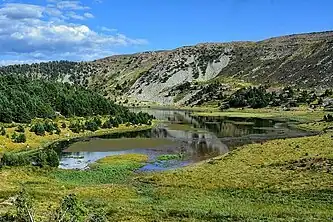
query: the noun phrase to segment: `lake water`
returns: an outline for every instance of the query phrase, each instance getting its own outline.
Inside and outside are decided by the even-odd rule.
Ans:
[[[146,171],[171,169],[184,166],[207,159],[226,153],[239,146],[247,143],[260,142],[268,139],[305,136],[307,133],[293,128],[291,123],[266,119],[252,118],[201,117],[193,117],[190,112],[183,111],[144,109],[140,109],[140,111],[149,112],[162,122],[150,130],[135,132],[110,134],[99,137],[83,139],[67,143],[61,153],[60,168],[69,169],[85,169],[90,164],[106,156],[133,153],[146,154],[149,158],[149,163],[139,170]],[[172,160],[160,161],[157,160],[159,156],[169,154],[178,155],[180,157]]]

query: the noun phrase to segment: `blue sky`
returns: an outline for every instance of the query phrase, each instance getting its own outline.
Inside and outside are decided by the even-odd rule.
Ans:
[[[115,54],[130,53],[151,50],[170,49],[186,45],[191,45],[202,42],[220,42],[244,40],[260,40],[275,36],[297,33],[333,30],[333,0],[187,0],[56,0],[3,0],[0,6],[0,64],[25,63],[54,60],[91,60]]]

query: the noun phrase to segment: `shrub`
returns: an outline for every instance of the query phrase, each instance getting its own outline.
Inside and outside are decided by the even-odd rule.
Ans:
[[[60,135],[61,131],[59,128],[57,128],[55,133],[58,135]]]
[[[12,136],[12,141],[15,143],[25,143],[26,141],[26,137],[24,133],[22,134],[17,134],[15,131],[14,134]]]
[[[72,122],[69,127],[72,132],[77,133],[83,132],[85,131],[85,127],[79,122]]]
[[[47,155],[46,160],[47,164],[52,167],[58,167],[60,163],[58,154],[57,154],[55,150],[51,149],[47,151],[46,154]]]
[[[93,120],[89,121],[88,120],[85,124],[86,131],[87,130],[93,131],[93,132],[98,130],[99,128],[97,123]]]
[[[113,127],[113,124],[109,121],[111,120],[109,120],[105,121],[102,125],[103,130],[104,129],[108,129]]]
[[[37,123],[31,127],[30,132],[34,132],[36,135],[43,136],[45,135],[45,131],[44,124],[40,123]]]
[[[1,164],[7,166],[22,166],[30,164],[30,159],[26,156],[23,154],[17,153],[13,153],[7,152],[6,154],[5,152],[1,160]]]
[[[36,165],[42,167],[48,166],[53,167],[58,167],[59,165],[59,158],[57,153],[52,149],[49,149],[40,151],[35,155],[34,160]]]
[[[93,121],[97,124],[98,127],[101,127],[102,123],[101,119],[99,117],[95,117]]]
[[[56,130],[58,129],[58,125],[55,123],[48,121],[47,120],[44,124],[45,131],[51,133]]]
[[[333,116],[330,114],[328,114],[324,116],[324,121],[329,122],[333,122]]]
[[[25,131],[24,127],[21,125],[19,125],[15,131],[17,132],[24,133]]]
[[[6,135],[6,131],[4,127],[1,127],[0,130],[0,135],[5,136]]]
[[[119,128],[119,123],[117,118],[113,120],[113,126],[117,128],[118,126]]]

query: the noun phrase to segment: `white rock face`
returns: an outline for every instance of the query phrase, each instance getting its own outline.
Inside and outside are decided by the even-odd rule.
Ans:
[[[196,51],[186,51],[186,48],[182,48],[169,54],[168,55],[168,60],[163,60],[154,67],[151,68],[149,74],[150,78],[148,80],[147,76],[141,76],[133,85],[130,90],[128,96],[141,101],[153,102],[165,104],[173,104],[176,95],[170,95],[173,88],[181,84],[188,82],[192,83],[196,81],[208,81],[216,77],[221,72],[223,68],[227,67],[230,61],[230,56],[226,55],[225,53],[230,51],[230,48],[222,49],[217,53],[214,51],[216,58],[207,57],[206,59],[205,55],[211,53],[210,49],[198,47]],[[184,95],[176,104],[181,104],[191,97],[191,95]],[[201,70],[203,66],[206,70]]]
[[[222,70],[224,68],[229,64],[230,58],[229,56],[225,56],[223,55],[218,61],[214,62],[212,62],[208,63],[205,73],[202,73],[201,78],[200,80],[207,81],[211,79],[216,77]]]

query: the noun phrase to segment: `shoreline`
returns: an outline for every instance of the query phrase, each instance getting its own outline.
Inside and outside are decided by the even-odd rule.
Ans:
[[[142,131],[151,129],[157,124],[154,120],[151,125],[134,126],[128,127],[123,127],[107,129],[100,129],[95,132],[89,131],[82,133],[76,134],[78,133],[74,133],[70,136],[65,136],[65,132],[57,138],[53,139],[53,138],[48,141],[42,142],[37,146],[32,146],[28,148],[7,149],[3,149],[1,153],[2,154],[6,152],[33,152],[35,151],[44,149],[58,143],[74,140],[78,140],[86,138],[90,138],[102,136],[109,135],[117,133],[124,133],[129,132]],[[21,142],[21,146],[22,145],[28,146],[28,142],[27,142],[23,144]],[[42,135],[41,138],[43,138]]]

